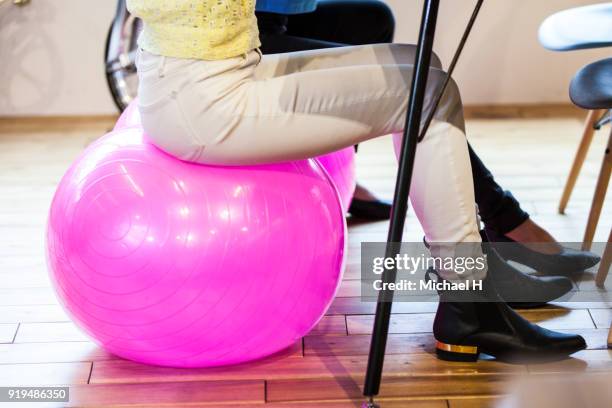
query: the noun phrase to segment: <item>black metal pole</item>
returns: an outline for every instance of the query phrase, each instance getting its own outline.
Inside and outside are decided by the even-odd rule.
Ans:
[[[417,144],[420,131],[421,119],[434,40],[439,4],[439,0],[425,0],[422,17],[408,107],[406,121],[397,177],[392,211],[387,241],[386,256],[395,257],[400,249],[394,244],[402,241],[404,227]],[[382,374],[393,296],[393,291],[382,290],[379,294],[364,387],[364,395],[372,400],[379,392]],[[396,268],[383,272],[382,279],[384,283],[396,282]]]
[[[418,140],[419,142],[424,138],[433,119],[437,109],[444,95],[446,89],[451,79],[457,64],[467,41],[483,4],[485,0],[478,0],[476,4],[470,19],[460,41],[460,42],[447,71],[445,80],[436,98],[434,103],[421,127],[420,135]]]

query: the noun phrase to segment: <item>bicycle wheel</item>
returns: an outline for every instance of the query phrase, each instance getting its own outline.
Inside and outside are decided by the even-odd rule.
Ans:
[[[138,79],[137,79],[135,62],[137,47],[137,39],[142,27],[142,21],[130,15],[124,8],[117,15],[110,27],[107,36],[105,48],[105,57],[106,77],[110,92],[116,105],[120,111],[123,111],[127,106],[137,95]]]

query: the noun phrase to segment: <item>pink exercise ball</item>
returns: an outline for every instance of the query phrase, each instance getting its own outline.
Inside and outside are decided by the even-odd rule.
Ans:
[[[402,133],[398,132],[399,133],[393,133],[392,136],[394,151],[396,158],[399,160],[401,152],[402,145],[403,139],[403,131]]]
[[[314,159],[280,164],[242,167],[205,166],[179,161],[148,143],[139,128],[131,128],[113,132],[91,145],[74,163],[60,182],[51,205],[47,234],[47,255],[51,278],[61,302],[77,324],[106,350],[124,358],[148,364],[177,367],[201,367],[240,363],[266,356],[290,346],[310,331],[325,313],[337,290],[343,271],[346,240],[346,225],[337,194],[326,174]]]
[[[119,130],[130,127],[141,127],[141,120],[140,113],[138,107],[138,100],[136,99],[129,104],[121,114],[116,123],[113,130]]]
[[[351,146],[341,150],[320,156],[316,158],[320,164],[328,173],[338,191],[344,212],[347,213],[355,191],[356,183],[355,149]]]
[[[328,173],[332,181],[338,190],[341,200],[343,209],[346,214],[348,210],[355,190],[356,182],[355,151],[353,147],[349,147],[344,149],[321,156],[317,157],[318,161]],[[123,112],[115,125],[114,130],[118,130],[131,127],[141,127],[141,120],[138,108],[138,100],[134,99]]]

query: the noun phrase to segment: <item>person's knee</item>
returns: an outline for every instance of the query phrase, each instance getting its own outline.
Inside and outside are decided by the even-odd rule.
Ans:
[[[442,65],[441,60],[438,55],[434,52],[432,50],[431,63],[431,67],[441,70],[442,70]]]
[[[447,79],[448,74],[444,70],[433,67],[433,59],[432,62],[432,69],[430,70],[428,83],[431,84],[431,88],[429,91],[434,95],[438,95],[442,89]],[[446,99],[457,102],[461,103],[461,97],[458,85],[454,79],[450,78],[444,92],[444,99]]]
[[[413,44],[403,44],[396,43],[392,44],[381,44],[371,45],[376,49],[380,49],[384,50],[389,49],[393,55],[396,62],[400,64],[406,64],[413,65],[415,61],[417,46]],[[440,59],[436,53],[432,52],[430,64],[431,68],[442,72],[442,64]]]
[[[461,96],[458,85],[453,78],[450,78],[435,113],[435,119],[442,121],[447,122],[464,131],[465,124],[463,114],[463,106]],[[430,70],[428,82],[427,98],[428,104],[426,108],[428,111],[436,108],[435,103],[447,79],[448,74],[444,71],[435,68]]]

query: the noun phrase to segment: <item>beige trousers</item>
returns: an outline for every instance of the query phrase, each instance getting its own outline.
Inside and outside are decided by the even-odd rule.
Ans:
[[[353,145],[374,137],[403,130],[415,54],[413,45],[381,44],[338,48],[262,56],[257,50],[243,56],[217,61],[177,59],[141,52],[137,63],[139,79],[139,106],[144,127],[151,139],[162,149],[183,160],[211,164],[238,165],[292,160],[312,157]],[[476,216],[471,170],[464,130],[463,110],[457,85],[451,81],[428,134],[418,146],[411,193],[411,202],[430,243],[445,243],[480,242]],[[430,107],[445,77],[436,57],[429,76],[426,100],[426,112]]]

